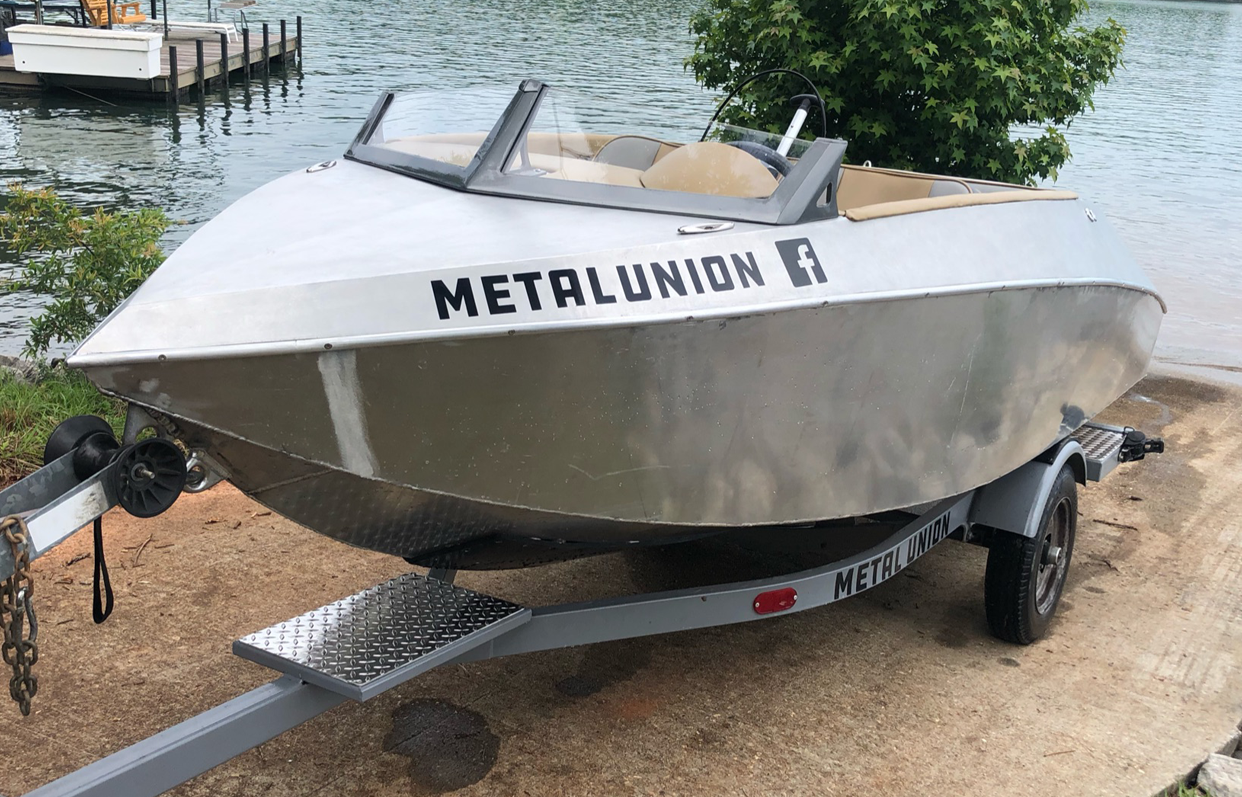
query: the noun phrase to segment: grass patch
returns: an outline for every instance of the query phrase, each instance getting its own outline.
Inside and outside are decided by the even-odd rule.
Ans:
[[[99,393],[91,383],[78,372],[59,367],[47,371],[39,382],[33,384],[20,381],[6,372],[0,371],[0,487],[22,478],[43,465],[43,450],[48,437],[60,422],[74,415],[90,414],[101,416],[110,422],[119,436],[124,424],[124,406],[121,402]]]

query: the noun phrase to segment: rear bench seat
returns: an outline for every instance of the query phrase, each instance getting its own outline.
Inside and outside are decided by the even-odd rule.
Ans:
[[[851,208],[897,201],[971,193],[971,189],[965,181],[955,178],[921,174],[853,165],[842,166],[842,171],[837,192],[838,209],[843,212]]]

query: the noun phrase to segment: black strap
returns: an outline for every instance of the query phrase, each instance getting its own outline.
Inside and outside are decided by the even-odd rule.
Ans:
[[[94,522],[94,565],[93,602],[92,609],[94,622],[100,625],[112,614],[114,598],[104,554],[102,530],[102,518],[96,518]],[[103,596],[101,599],[100,583],[102,578],[103,587]]]

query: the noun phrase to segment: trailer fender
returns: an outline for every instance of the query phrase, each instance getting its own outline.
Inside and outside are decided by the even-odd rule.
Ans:
[[[1080,443],[1068,439],[1057,448],[1051,450],[995,481],[979,488],[970,513],[970,523],[987,526],[1028,537],[1036,536],[1046,500],[1059,474],[1067,462],[1072,467],[1076,481],[1085,485],[1086,475],[1086,457]]]

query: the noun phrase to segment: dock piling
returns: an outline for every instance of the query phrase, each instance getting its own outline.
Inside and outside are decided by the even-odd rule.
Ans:
[[[265,75],[269,73],[270,69],[269,32],[269,24],[265,21],[262,25],[262,50],[263,54],[262,65],[263,71]]]
[[[169,96],[169,101],[175,105],[179,102],[178,91],[178,73],[177,50],[177,46],[169,46],[169,64],[170,68],[168,81],[170,89]]]
[[[287,47],[286,40],[287,36],[286,21],[283,17],[280,21],[280,47],[282,67],[284,66],[287,54]]]
[[[247,80],[251,77],[250,60],[250,44],[249,27],[242,28],[242,48],[243,52],[242,56],[244,75]]]
[[[220,74],[219,78],[223,87],[227,90],[229,78],[228,34],[222,32],[219,34],[220,40],[221,59],[220,66]]]
[[[195,40],[196,50],[196,71],[198,95],[200,99],[204,96],[206,87],[205,70],[204,45],[202,38]]]
[[[157,0],[151,0],[151,19],[158,19],[157,8]]]
[[[167,0],[162,0],[163,10],[162,8],[163,22],[163,34],[166,41],[169,35],[169,29],[167,5]]]
[[[106,4],[106,9],[107,13],[106,17],[107,21],[107,29],[110,30],[113,28],[113,4],[110,2]]]
[[[296,34],[297,38],[296,43],[296,56],[299,67],[302,63],[303,44],[302,35],[302,18],[300,14],[296,18]]]

